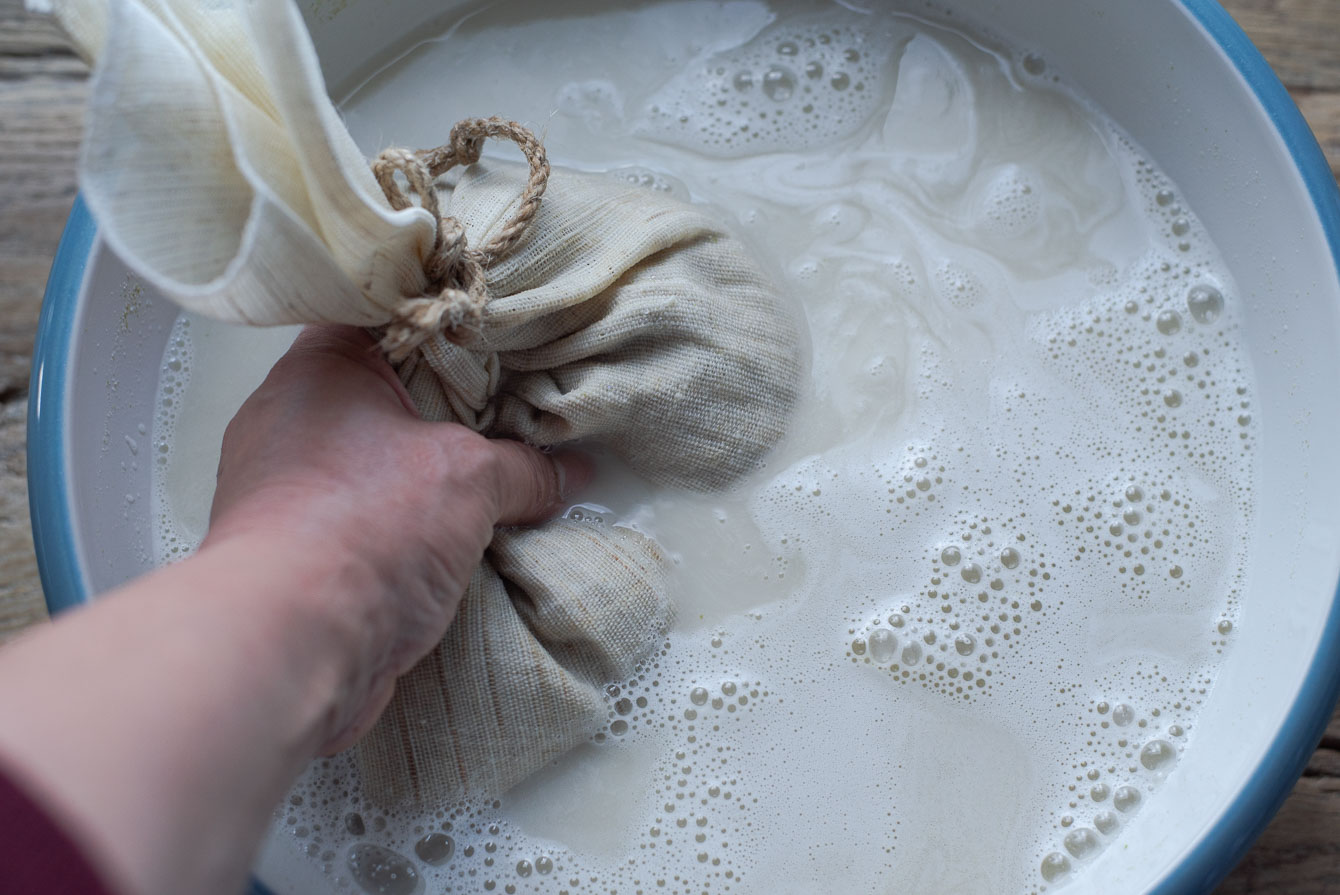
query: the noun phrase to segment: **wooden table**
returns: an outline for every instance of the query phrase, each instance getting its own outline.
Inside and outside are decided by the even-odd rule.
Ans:
[[[44,283],[59,236],[76,191],[74,168],[88,72],[49,23],[25,13],[21,0],[0,0],[0,639],[45,618],[31,540],[26,491],[25,417],[32,346]],[[1263,836],[1219,889],[1219,895],[1340,893],[1340,716],[1338,712],[1291,796]],[[1229,0],[1224,4],[1262,50],[1293,95],[1324,147],[1334,172],[1340,173],[1340,0]]]

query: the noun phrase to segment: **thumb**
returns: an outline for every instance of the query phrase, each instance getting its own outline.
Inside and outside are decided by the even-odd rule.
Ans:
[[[520,525],[537,523],[546,520],[558,512],[566,499],[586,485],[594,475],[593,463],[586,455],[570,452],[547,454],[517,441],[499,439],[489,441],[497,462],[498,501],[499,515],[497,523],[503,525]]]

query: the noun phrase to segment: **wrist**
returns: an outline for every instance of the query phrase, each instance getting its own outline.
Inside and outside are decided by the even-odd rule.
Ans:
[[[199,562],[209,577],[229,583],[219,590],[218,598],[229,604],[225,611],[251,614],[266,642],[258,647],[258,654],[283,656],[283,680],[275,683],[295,688],[292,740],[309,754],[346,728],[373,687],[380,670],[388,665],[392,639],[385,612],[376,612],[378,580],[376,574],[350,549],[326,536],[280,526],[231,524],[212,530],[191,562]]]

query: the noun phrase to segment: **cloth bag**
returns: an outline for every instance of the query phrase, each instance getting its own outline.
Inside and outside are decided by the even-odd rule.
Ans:
[[[736,237],[700,208],[605,176],[551,168],[539,142],[521,126],[494,118],[461,122],[443,147],[431,151],[385,150],[369,166],[326,96],[314,50],[293,3],[178,0],[57,0],[54,11],[82,53],[96,63],[80,169],[81,187],[109,245],[150,284],[185,308],[223,320],[261,325],[328,322],[374,327],[422,416],[546,447],[584,438],[603,443],[652,482],[698,490],[723,489],[751,470],[781,437],[799,385],[798,333],[778,293]],[[400,682],[388,712],[357,748],[365,791],[378,802],[444,803],[474,793],[500,793],[597,732],[607,719],[603,687],[629,677],[660,645],[672,618],[661,548],[634,530],[560,519],[534,529],[497,531],[444,642]],[[504,137],[520,145],[528,165],[479,159],[485,137]],[[457,166],[464,169],[453,186],[439,179]]]

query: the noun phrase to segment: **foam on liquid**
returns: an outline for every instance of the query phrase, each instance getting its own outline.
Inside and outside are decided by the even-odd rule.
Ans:
[[[384,144],[436,145],[456,118],[494,111],[540,126],[554,159],[718,205],[795,298],[813,339],[810,396],[766,469],[732,494],[704,497],[651,489],[612,462],[572,516],[596,525],[630,524],[654,536],[674,555],[680,620],[653,662],[608,690],[609,726],[591,743],[506,795],[422,812],[385,812],[363,801],[350,760],[315,763],[280,813],[293,842],[343,887],[372,892],[1004,892],[1055,889],[1123,836],[1189,748],[1237,616],[1255,481],[1252,391],[1230,273],[1175,187],[1109,122],[1070,93],[1041,60],[911,17],[750,3],[662,3],[612,12],[476,11],[444,38],[417,46],[344,104],[350,128],[369,154]],[[221,426],[293,334],[256,334],[183,317],[167,349],[154,436],[160,458],[154,496],[162,559],[190,548],[202,536]]]

